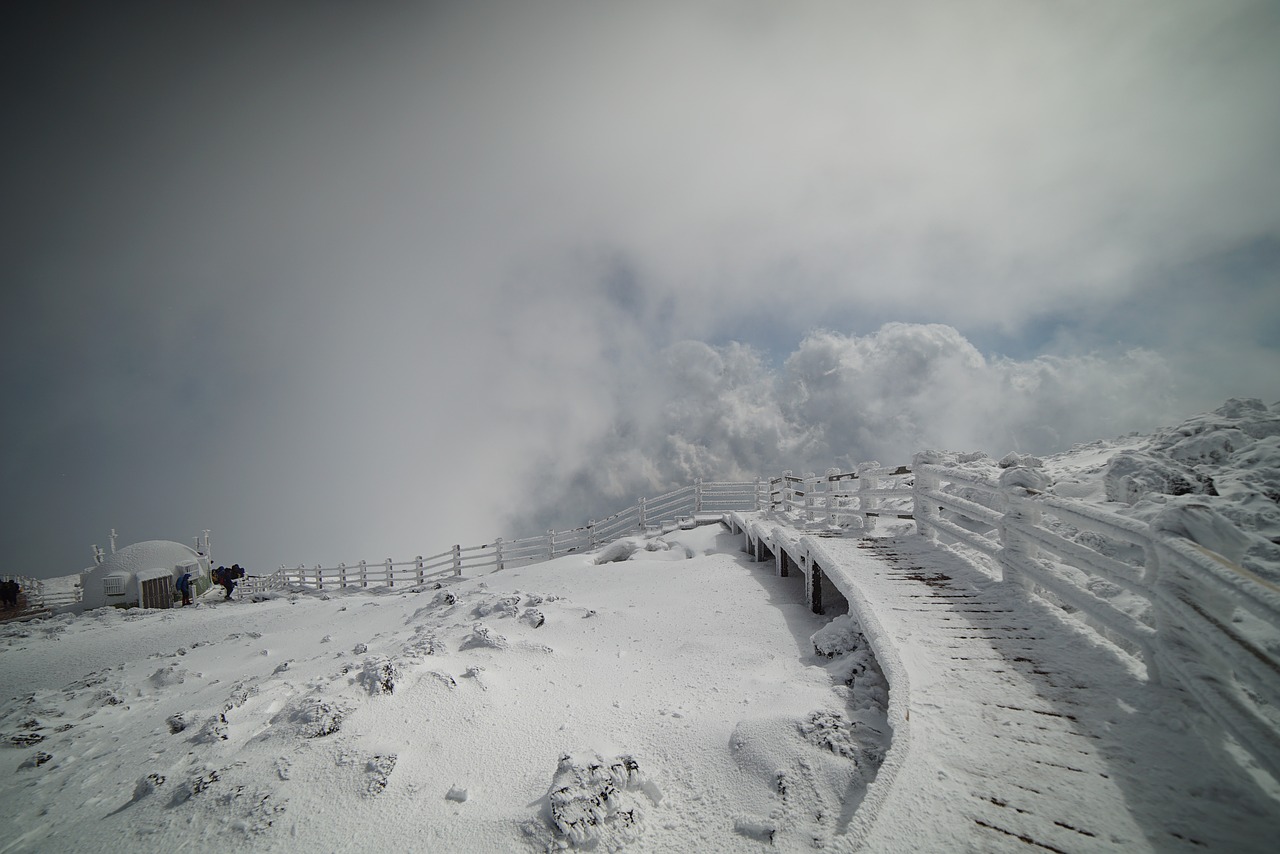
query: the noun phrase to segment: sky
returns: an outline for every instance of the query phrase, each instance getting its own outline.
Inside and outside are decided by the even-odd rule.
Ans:
[[[10,2],[0,12],[4,102],[0,388],[0,552],[8,572],[55,577],[88,565],[91,543],[190,538],[210,528],[216,561],[259,567],[397,559],[585,521],[694,478],[723,479],[906,459],[922,447],[1040,453],[1178,422],[1234,396],[1280,400],[1280,10],[1271,2],[1143,0],[1122,4],[755,2],[637,3],[570,2],[113,4]]]

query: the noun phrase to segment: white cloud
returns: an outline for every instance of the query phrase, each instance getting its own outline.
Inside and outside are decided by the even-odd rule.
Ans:
[[[787,470],[821,472],[834,465],[850,471],[858,462],[908,463],[913,452],[929,448],[986,452],[999,457],[1010,451],[1048,453],[1078,443],[1157,427],[1179,416],[1171,403],[1172,377],[1162,357],[1149,351],[1028,359],[986,358],[952,326],[889,323],[865,337],[821,330],[804,338],[779,371],[769,368],[752,349],[736,343],[720,348],[688,340],[667,348],[641,386],[628,386],[616,400],[612,424],[572,459],[551,458],[535,470],[527,488],[549,500],[520,514],[521,525],[575,524],[604,509],[620,509],[637,499],[695,479],[747,479]]]
[[[8,195],[4,311],[5,475],[24,486],[0,507],[15,522],[0,549],[28,561],[48,548],[77,553],[104,528],[176,537],[209,525],[242,563],[380,558],[494,535],[493,515],[546,498],[555,514],[690,476],[728,477],[765,467],[825,466],[850,455],[900,459],[920,444],[1029,448],[1095,437],[1218,402],[1217,395],[1280,396],[1276,342],[1222,328],[1188,345],[1235,287],[1229,270],[1200,288],[1170,288],[1167,272],[1280,232],[1280,102],[1273,96],[1280,22],[1268,2],[1145,0],[1096,9],[992,0],[974,3],[505,3],[383,11],[175,10],[133,20],[120,11],[38,21],[5,67],[31,84],[11,112]],[[1240,298],[1236,315],[1256,317],[1276,308],[1266,295]],[[1048,340],[1039,323],[1060,315],[1083,325]],[[531,460],[563,487],[529,490]],[[1016,361],[983,344],[998,335],[1018,346]],[[1267,282],[1275,263],[1261,253],[1253,281]],[[174,479],[191,484],[186,502],[169,500]],[[1176,320],[1177,340],[1159,340],[1162,318]],[[1119,303],[1133,322],[1106,325]]]

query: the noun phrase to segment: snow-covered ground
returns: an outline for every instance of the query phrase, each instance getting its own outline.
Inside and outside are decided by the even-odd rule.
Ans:
[[[354,589],[223,602],[215,589],[190,608],[162,612],[102,610],[0,626],[1,851],[244,849],[279,850],[538,851],[572,846],[635,851],[798,851],[847,842],[846,830],[868,823],[856,813],[890,746],[885,679],[854,621],[809,613],[800,577],[777,578],[770,563],[751,563],[723,528],[709,526],[653,539],[630,538],[597,552],[422,588]],[[1149,521],[1187,503],[1205,504],[1240,528],[1188,531],[1265,579],[1280,580],[1280,406],[1231,400],[1220,409],[1155,434],[1091,443],[1039,462],[1056,493]],[[1056,646],[1050,633],[1058,618],[1039,608],[1035,622],[1049,645],[1038,654],[1070,685],[1098,689],[1064,720],[1126,762],[1123,774],[1098,766],[1125,794],[1095,815],[1130,815],[1138,824],[1104,844],[1069,827],[1067,850],[1122,849],[1162,822],[1168,838],[1195,848],[1195,828],[1222,802],[1237,812],[1207,839],[1265,841],[1280,825],[1275,780],[1254,785],[1218,763],[1220,748],[1176,749],[1186,716],[1127,676],[1104,677],[1098,644],[1069,631]],[[945,595],[1013,595],[957,565],[965,550],[933,549],[895,522],[876,530],[889,552],[914,555],[912,564],[857,572],[870,602],[904,584],[969,586]],[[976,708],[970,720],[1026,727],[1048,713],[1031,706],[1012,712],[945,671],[919,673],[913,691],[949,727],[946,709]],[[914,781],[911,797],[883,813],[901,823],[904,809],[965,812],[963,802],[942,803],[970,767],[913,778],[918,762],[901,773]],[[877,629],[920,660],[931,647],[959,642],[943,635],[917,638],[892,603],[893,618]],[[880,823],[871,839],[949,850],[942,836]],[[999,462],[977,454],[948,454],[947,462],[995,479]],[[1008,797],[992,795],[978,804],[1003,820],[1025,814]],[[1040,699],[1055,703],[1056,677],[1030,669]],[[1163,789],[1141,778],[1148,764],[1169,779]],[[1047,760],[1030,755],[1005,757],[1021,769]],[[852,538],[827,541],[836,552],[858,548]],[[1010,662],[1027,661],[1014,632]],[[1036,750],[1076,737],[1058,732]],[[921,723],[916,750],[933,730]]]
[[[159,612],[106,610],[4,627],[0,636],[3,751],[0,851],[163,851],[238,847],[266,850],[538,851],[598,835],[605,849],[624,842],[646,851],[757,851],[769,844],[795,850],[840,834],[884,750],[884,681],[857,653],[820,657],[809,638],[828,622],[804,609],[797,579],[775,578],[767,565],[750,563],[719,525],[667,535],[671,549],[637,550],[630,560],[597,564],[586,554],[420,590],[358,590],[226,603],[212,590],[193,608]],[[853,689],[844,684],[853,668],[868,673]],[[792,782],[781,800],[779,779]]]

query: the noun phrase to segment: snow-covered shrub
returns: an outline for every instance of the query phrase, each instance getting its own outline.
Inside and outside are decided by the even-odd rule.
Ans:
[[[376,656],[367,659],[363,662],[362,669],[357,679],[371,695],[380,695],[393,693],[400,674],[397,664],[392,660],[384,656]]]
[[[554,777],[549,798],[552,822],[556,832],[564,842],[576,847],[591,848],[602,846],[604,850],[612,851],[637,838],[642,828],[643,815],[634,793],[643,791],[654,805],[661,799],[657,789],[641,772],[638,764],[631,756],[622,755],[609,762],[594,754],[580,757],[565,755],[561,759]]]

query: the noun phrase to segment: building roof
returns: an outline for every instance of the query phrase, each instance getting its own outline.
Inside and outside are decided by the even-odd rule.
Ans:
[[[118,572],[137,573],[144,570],[160,568],[171,570],[176,566],[198,560],[199,555],[193,548],[176,542],[153,540],[130,545],[104,557],[101,566],[91,567],[91,571],[107,574]]]

